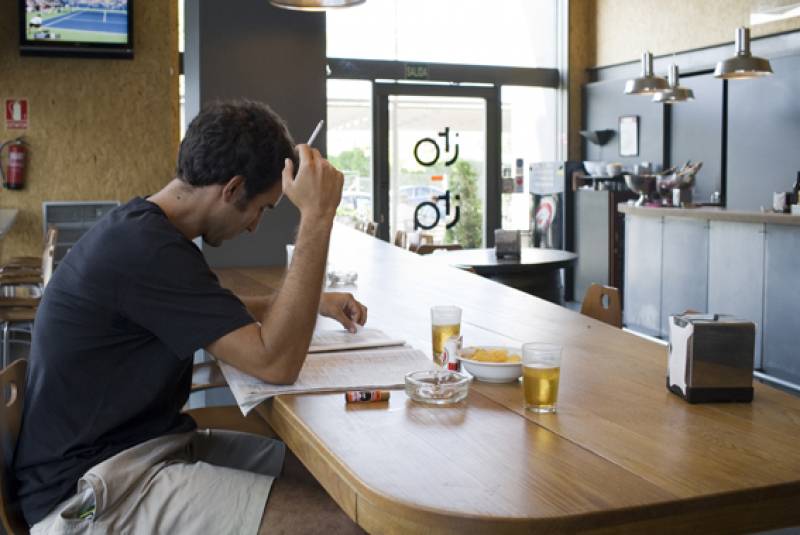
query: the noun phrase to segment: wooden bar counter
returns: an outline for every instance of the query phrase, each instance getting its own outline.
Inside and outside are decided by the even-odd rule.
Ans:
[[[358,232],[337,226],[332,240],[331,265],[356,268],[359,278],[353,293],[369,307],[369,324],[430,352],[430,305],[455,304],[463,308],[462,331],[466,345],[518,345],[527,341],[558,342],[564,349],[557,414],[537,415],[524,411],[521,383],[494,385],[473,381],[468,399],[455,407],[431,407],[410,402],[402,390],[393,391],[389,405],[346,406],[341,394],[280,396],[256,408],[353,520],[371,533],[544,533],[565,532],[740,533],[800,524],[800,399],[756,382],[753,404],[689,405],[665,389],[666,348],[550,303],[458,269],[435,263]],[[245,296],[280,285],[281,268],[218,269],[222,283]]]

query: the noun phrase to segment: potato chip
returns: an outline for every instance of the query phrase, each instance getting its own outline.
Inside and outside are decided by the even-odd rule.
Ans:
[[[516,363],[521,362],[521,357],[516,354],[509,354],[509,350],[502,348],[491,349],[485,348],[478,348],[473,354],[468,357],[472,360],[481,362],[500,363]]]

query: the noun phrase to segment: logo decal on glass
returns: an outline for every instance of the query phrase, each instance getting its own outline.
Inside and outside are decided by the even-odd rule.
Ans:
[[[441,212],[438,204],[431,201],[426,201],[417,205],[414,214],[414,230],[430,230],[437,226],[441,219]],[[444,201],[445,211],[445,218],[450,216],[451,206],[451,194],[448,189],[443,195],[436,197],[436,201]],[[446,220],[446,228],[449,229],[456,225],[460,218],[460,206],[456,205],[454,208],[454,216],[451,222]],[[453,200],[460,201],[460,195],[455,195]]]
[[[423,202],[416,206],[414,213],[414,230],[430,230],[438,225],[442,217],[439,201],[444,201],[444,211],[446,228],[450,229],[457,224],[460,218],[460,206],[456,205],[454,209],[454,216],[451,222],[446,219],[450,217],[451,207],[451,192],[447,189],[444,194]],[[426,137],[419,140],[414,147],[413,152],[416,162],[422,166],[429,167],[436,165],[442,155],[440,146],[434,138]],[[447,158],[451,151],[450,135],[451,127],[445,127],[443,131],[437,133],[438,137],[444,137],[444,153]],[[459,144],[455,142],[453,148],[453,154],[445,162],[445,166],[449,167],[456,162],[459,156]],[[432,180],[441,180],[443,175],[433,175]],[[460,196],[456,194],[452,198],[456,201],[460,201]],[[454,133],[454,138],[458,138],[459,133]]]
[[[415,160],[421,165],[427,167],[435,165],[438,161],[441,155],[440,147],[434,138],[427,137],[421,139],[415,144],[413,152]],[[445,156],[450,152],[450,127],[445,127],[444,131],[438,133],[438,137],[445,137]],[[425,145],[431,145],[434,155],[432,159],[424,159],[425,153],[420,157],[420,149]],[[454,146],[454,153],[452,157],[444,163],[446,166],[450,166],[457,161],[459,154],[459,146],[457,141]],[[457,138],[459,134],[455,132],[454,137]]]

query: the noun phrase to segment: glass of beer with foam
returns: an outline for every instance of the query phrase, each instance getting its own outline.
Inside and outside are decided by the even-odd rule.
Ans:
[[[460,336],[461,310],[458,306],[433,306],[431,310],[432,336],[433,359],[437,364],[442,365],[443,361],[442,357],[443,355],[445,343],[451,336]]]
[[[523,383],[526,409],[538,413],[556,413],[556,407],[559,384],[562,347],[555,344],[532,342],[523,344],[522,349]]]

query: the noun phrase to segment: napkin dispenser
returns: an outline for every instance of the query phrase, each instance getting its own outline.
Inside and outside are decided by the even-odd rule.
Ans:
[[[521,259],[521,234],[519,230],[509,230],[495,229],[495,254],[497,259],[508,258]]]
[[[667,388],[690,403],[717,402],[750,402],[753,398],[753,388],[752,384],[755,342],[755,325],[751,322],[739,319],[729,315],[707,314],[684,314],[670,316],[669,329],[669,352]]]

